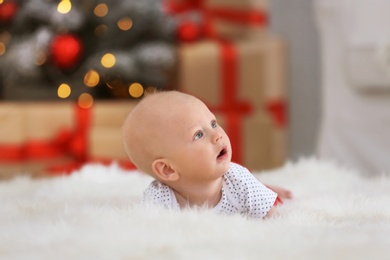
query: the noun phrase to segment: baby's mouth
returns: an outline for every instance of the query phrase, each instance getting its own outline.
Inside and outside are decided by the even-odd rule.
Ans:
[[[218,153],[217,159],[219,159],[223,157],[227,154],[227,150],[226,147],[223,147],[219,154]]]

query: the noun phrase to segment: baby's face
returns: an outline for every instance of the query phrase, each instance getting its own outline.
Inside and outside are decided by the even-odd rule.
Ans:
[[[176,109],[175,116],[166,122],[166,137],[170,147],[168,157],[174,165],[179,173],[182,180],[190,181],[202,182],[219,178],[227,171],[231,160],[232,153],[230,141],[224,130],[219,126],[213,113],[211,113],[204,103],[192,97],[189,101],[179,105],[180,107]]]

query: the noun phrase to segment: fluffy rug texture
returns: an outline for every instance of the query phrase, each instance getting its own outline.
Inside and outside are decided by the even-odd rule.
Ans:
[[[330,163],[311,158],[288,164],[277,170],[255,174],[263,183],[287,187],[293,191],[295,197],[279,206],[276,215],[267,220],[253,220],[240,216],[221,216],[208,211],[191,210],[175,212],[153,208],[144,208],[139,205],[142,193],[152,179],[140,173],[121,170],[118,166],[87,165],[79,171],[67,176],[44,179],[31,179],[27,177],[20,177],[0,183],[0,259],[301,259],[388,259],[390,252],[390,176],[365,177],[355,171]]]

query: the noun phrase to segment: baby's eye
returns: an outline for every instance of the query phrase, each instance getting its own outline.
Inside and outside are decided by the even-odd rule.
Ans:
[[[212,128],[216,128],[218,125],[216,120],[212,120],[211,124]]]
[[[202,138],[204,134],[202,131],[200,131],[196,132],[196,134],[194,136],[194,140],[196,140]]]

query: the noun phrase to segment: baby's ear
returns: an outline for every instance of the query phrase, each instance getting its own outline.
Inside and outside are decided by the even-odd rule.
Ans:
[[[172,168],[168,161],[165,159],[156,159],[152,164],[152,168],[154,173],[155,173],[160,180],[169,182],[172,181],[176,181],[179,179],[179,175],[176,171],[176,170]]]

